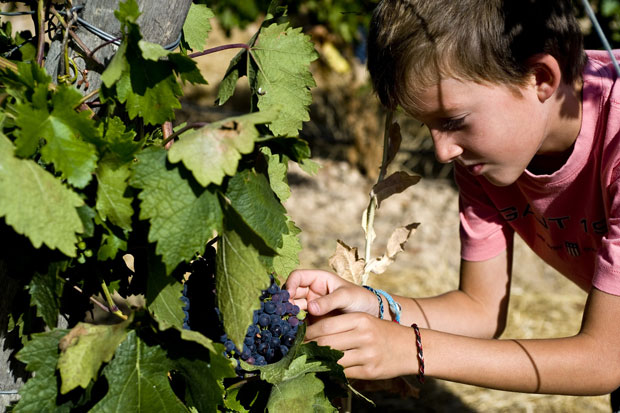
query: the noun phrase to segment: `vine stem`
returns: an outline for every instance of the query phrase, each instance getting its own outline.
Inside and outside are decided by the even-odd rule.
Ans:
[[[88,300],[92,302],[92,303],[96,305],[100,308],[106,312],[110,312],[110,309],[106,306],[93,297],[91,295]],[[77,286],[75,285],[71,286],[77,291],[82,294],[84,294],[83,290]]]
[[[196,122],[189,124],[181,128],[177,131],[171,134],[167,137],[166,136],[163,142],[162,141],[162,146],[166,147],[167,148],[169,147],[169,143],[181,134],[185,132],[190,129],[194,129],[202,127],[208,124],[206,123],[208,122]]]
[[[124,320],[127,320],[128,317],[121,312],[116,305],[113,300],[110,294],[109,290],[104,280],[100,283],[107,301],[110,312]]]
[[[77,107],[79,107],[87,102],[87,100],[93,97],[99,93],[100,91],[100,89],[95,89],[82,97],[82,98],[76,106]]]
[[[365,255],[365,262],[368,263],[371,258],[371,249],[373,240],[370,234],[373,232],[375,215],[377,206],[377,198],[371,190],[369,204],[366,210],[366,220],[365,224],[366,232]],[[389,134],[393,119],[393,111],[388,111],[385,120],[382,161],[380,171],[377,183],[381,182],[384,178],[387,170],[387,165],[389,153],[390,139]],[[369,272],[365,270],[362,279],[362,285],[366,284],[369,276]]]
[[[248,51],[250,50],[250,46],[244,43],[235,43],[233,44],[223,45],[207,49],[201,52],[196,52],[188,55],[188,57],[193,58],[201,57],[202,56],[221,51],[231,49],[235,49],[242,48]]]
[[[38,42],[37,47],[37,55],[36,60],[38,65],[41,66],[43,62],[44,56],[45,41],[44,32],[45,32],[44,27],[45,22],[43,16],[45,9],[45,0],[38,0],[37,13]]]

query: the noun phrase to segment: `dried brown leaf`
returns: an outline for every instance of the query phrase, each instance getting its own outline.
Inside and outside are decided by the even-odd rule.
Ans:
[[[395,260],[396,255],[404,250],[403,246],[407,241],[412,233],[419,225],[419,223],[413,223],[406,226],[397,228],[390,237],[388,241],[385,254],[381,257],[368,262],[368,263],[365,267],[365,272],[372,272],[376,274],[381,274],[385,272],[389,265],[391,265]]]
[[[386,253],[390,258],[394,258],[396,254],[403,251],[403,246],[407,241],[411,235],[414,230],[421,224],[418,223],[413,223],[406,226],[397,228],[392,234],[389,239],[387,244]]]
[[[391,126],[389,132],[389,145],[388,156],[385,168],[393,161],[400,147],[402,140],[401,132],[400,131],[400,127],[398,123],[394,122]]]
[[[383,176],[385,174],[389,165],[394,159],[400,147],[402,141],[402,137],[400,131],[400,127],[398,123],[395,122],[391,124],[388,134],[388,140],[387,157],[385,163],[381,165],[381,172]]]
[[[359,258],[357,248],[348,246],[342,241],[338,239],[336,250],[329,260],[329,264],[332,268],[341,278],[359,285],[361,282],[365,264],[364,259]]]
[[[398,171],[391,175],[387,178],[379,182],[373,187],[371,195],[376,196],[377,202],[377,206],[379,207],[382,201],[394,194],[402,192],[411,186],[416,184],[420,181],[421,177],[416,175],[411,175],[403,171]]]

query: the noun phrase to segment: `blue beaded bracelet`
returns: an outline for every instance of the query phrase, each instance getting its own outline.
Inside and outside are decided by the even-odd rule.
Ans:
[[[398,323],[400,324],[401,311],[401,307],[400,304],[395,301],[391,296],[391,295],[384,291],[377,288],[376,292],[381,295],[385,297],[389,304],[390,309],[394,315],[394,320]]]
[[[370,291],[374,293],[377,298],[379,306],[379,319],[383,319],[384,310],[383,305],[383,301],[378,291],[371,287],[366,285],[363,285],[363,287]]]

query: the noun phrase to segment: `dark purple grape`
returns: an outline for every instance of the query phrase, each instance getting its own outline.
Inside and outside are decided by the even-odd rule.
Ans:
[[[295,305],[294,304],[291,312],[291,314],[295,316],[299,314],[300,310],[299,306]]]
[[[278,348],[281,344],[279,337],[275,337],[275,336],[271,338],[270,343],[270,347],[274,348]]]
[[[290,348],[293,344],[295,340],[295,337],[296,336],[288,334],[290,335],[283,336],[282,341],[281,339],[282,344]]]
[[[257,349],[258,353],[262,354],[264,355],[267,351],[270,348],[268,343],[266,342],[261,342]]]
[[[254,365],[255,363],[255,358],[251,356],[252,357],[250,357],[245,361],[249,364]]]
[[[289,298],[290,300],[290,295],[288,291],[286,290],[282,290],[280,293],[282,302],[288,302]]]
[[[285,312],[290,314],[292,312],[293,308],[293,304],[290,302],[288,301],[284,303],[285,308]]]
[[[275,314],[271,314],[270,317],[270,322],[269,324],[271,325],[279,323],[281,319],[281,317]]]
[[[255,325],[258,321],[258,315],[257,317],[257,321],[253,324],[248,327],[247,331],[246,336],[249,336],[254,337],[258,332],[259,334],[259,328]]]
[[[281,335],[285,335],[289,333],[291,331],[291,327],[287,320],[282,320],[280,324],[281,328]]]
[[[258,354],[255,358],[255,362],[254,364],[258,366],[265,365],[268,363],[266,361],[264,357],[265,356],[259,355]]]
[[[272,283],[269,287],[267,291],[268,293],[272,294],[272,295],[276,293],[280,290],[279,286],[275,283]]]
[[[235,346],[232,340],[226,340],[225,344],[225,348],[227,352],[232,352],[235,348]]]
[[[270,318],[268,314],[262,314],[259,316],[258,323],[259,325],[263,327],[267,327],[270,323]]]
[[[299,319],[297,317],[293,316],[294,317],[289,317],[288,322],[291,327],[294,327],[298,326],[299,322]]]
[[[250,336],[246,336],[244,340],[244,344],[248,346],[252,345],[254,342],[254,338]]]
[[[265,313],[270,314],[274,314],[276,310],[276,304],[272,301],[268,301],[264,303],[264,309]]]
[[[282,330],[280,325],[279,323],[277,324],[272,324],[270,328],[270,330],[273,334],[275,336],[279,336],[282,334]]]
[[[274,348],[268,348],[266,352],[265,357],[267,361],[272,361],[275,355],[275,351]]]
[[[279,348],[282,355],[282,356],[286,356],[287,352],[288,354],[289,348],[289,347],[283,345],[282,344]]]
[[[281,303],[277,303],[276,306],[275,314],[279,316],[285,315],[286,311],[287,313],[285,304]]]
[[[272,337],[272,332],[269,330],[262,330],[260,334],[261,336],[261,342],[269,341]]]

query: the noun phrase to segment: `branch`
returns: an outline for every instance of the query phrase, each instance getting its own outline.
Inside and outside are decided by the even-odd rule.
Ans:
[[[373,232],[375,212],[376,212],[377,202],[376,196],[371,192],[370,200],[366,212],[366,219],[365,226],[366,230],[365,257],[365,262],[368,263],[371,259],[371,248],[373,240],[371,234]],[[389,111],[386,115],[384,133],[383,154],[380,172],[377,183],[381,182],[384,178],[387,166],[390,136],[390,129],[393,119],[393,112]],[[369,276],[369,272],[365,270],[362,279],[362,285],[366,284]]]
[[[38,42],[37,49],[37,55],[36,60],[38,65],[41,66],[43,62],[44,56],[45,40],[44,36],[45,28],[44,29],[45,22],[43,14],[45,10],[45,0],[38,0],[37,13]]]
[[[181,134],[185,132],[190,129],[196,129],[204,126],[207,125],[207,122],[196,122],[187,125],[181,128],[177,131],[171,134],[171,135],[164,139],[162,146],[166,147],[169,143]]]
[[[197,52],[187,55],[191,58],[196,58],[202,56],[217,52],[230,49],[242,48],[249,52],[250,46],[246,44],[242,43],[234,43],[236,44],[231,44],[219,46],[205,50],[202,52]]]

